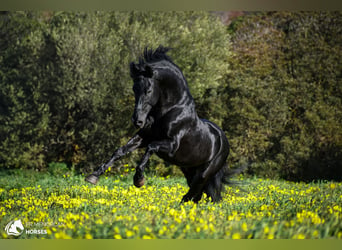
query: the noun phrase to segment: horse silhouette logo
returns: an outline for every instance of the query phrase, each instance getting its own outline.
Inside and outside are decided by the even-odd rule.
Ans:
[[[22,234],[24,230],[24,226],[22,224],[21,220],[15,220],[11,221],[6,225],[5,230],[8,235],[11,235],[18,236]],[[20,231],[17,230],[20,229]]]

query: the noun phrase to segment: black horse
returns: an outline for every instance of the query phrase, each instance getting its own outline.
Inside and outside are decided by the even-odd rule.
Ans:
[[[174,64],[166,53],[170,49],[160,46],[155,51],[145,48],[144,53],[137,64],[131,62],[130,67],[130,74],[134,82],[133,89],[135,96],[135,107],[132,121],[136,127],[140,129],[128,143],[115,151],[110,161],[102,165],[85,179],[91,183],[96,184],[99,176],[118,159],[138,148],[147,148],[140,164],[136,168],[136,172],[134,176],[134,186],[141,187],[144,183],[143,173],[150,156],[154,153],[166,161],[179,166],[184,174],[190,189],[182,199],[183,202],[190,201],[199,202],[204,191],[213,202],[221,200],[221,192],[223,188],[223,184],[228,183],[228,177],[233,173],[228,168],[226,162],[229,152],[229,143],[223,131],[212,122],[199,118],[196,113],[194,100],[189,91],[187,82],[180,69]]]

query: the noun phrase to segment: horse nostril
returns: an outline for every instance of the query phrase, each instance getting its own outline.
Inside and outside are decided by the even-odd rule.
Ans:
[[[143,121],[139,120],[137,122],[136,120],[136,125],[140,127],[142,127],[143,123]]]

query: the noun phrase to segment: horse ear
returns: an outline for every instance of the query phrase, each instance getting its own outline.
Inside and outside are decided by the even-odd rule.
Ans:
[[[145,77],[152,78],[153,76],[153,69],[148,65],[146,65],[145,68],[145,70],[143,74]]]
[[[134,62],[131,62],[130,65],[130,74],[131,78],[136,78],[139,74],[140,72],[137,66]]]

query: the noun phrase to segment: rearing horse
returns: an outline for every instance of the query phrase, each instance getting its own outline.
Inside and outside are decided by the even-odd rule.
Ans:
[[[226,163],[229,152],[229,143],[223,131],[212,122],[199,118],[196,112],[194,100],[189,91],[187,82],[181,71],[172,61],[166,52],[170,49],[160,46],[155,51],[145,48],[143,57],[139,58],[139,63],[130,63],[130,75],[134,82],[133,89],[135,96],[135,107],[132,121],[139,130],[126,144],[115,151],[111,159],[86,178],[88,182],[96,184],[99,176],[118,159],[137,148],[146,148],[146,152],[136,170],[134,177],[134,186],[141,187],[144,183],[144,177],[143,173],[150,156],[154,153],[166,161],[179,166],[184,174],[190,189],[182,198],[182,202],[192,201],[197,202],[201,199],[203,192],[209,196],[214,203],[221,200],[221,193],[223,185],[231,174]]]

